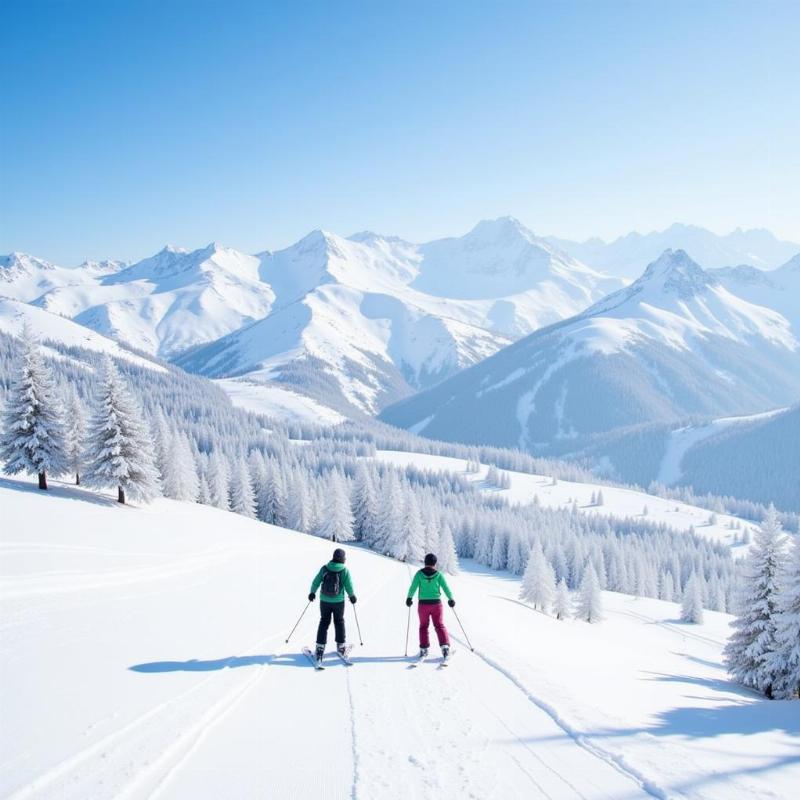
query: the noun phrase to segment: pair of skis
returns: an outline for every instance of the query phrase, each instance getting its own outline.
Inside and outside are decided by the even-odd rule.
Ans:
[[[322,663],[322,659],[318,659],[313,651],[307,647],[303,647],[302,652],[309,660],[315,668],[316,670],[321,671],[325,669],[325,667]],[[334,651],[339,658],[347,665],[352,667],[353,663],[350,657],[350,653],[354,645],[346,645],[344,653],[340,652],[338,648]]]
[[[410,663],[410,668],[416,668],[427,660],[429,660],[430,653],[426,653],[425,655],[420,654],[420,655]],[[439,664],[439,668],[447,667],[453,652],[451,649],[446,656],[443,656]]]

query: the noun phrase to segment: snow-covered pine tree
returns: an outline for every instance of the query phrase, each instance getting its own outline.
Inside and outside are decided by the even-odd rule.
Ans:
[[[230,469],[227,458],[216,448],[209,457],[207,477],[209,492],[209,502],[212,506],[225,510],[230,510]]]
[[[772,653],[777,649],[776,632],[780,574],[783,557],[783,534],[776,510],[771,506],[756,534],[754,543],[745,561],[741,578],[742,582],[736,604],[738,613],[732,624],[733,632],[724,651],[725,660],[730,674],[739,682],[772,697],[775,675],[772,670]]]
[[[800,535],[796,535],[782,577],[782,584],[777,613],[775,636],[775,648],[769,658],[768,668],[774,677],[773,694],[778,699],[796,699],[800,694]]]
[[[355,538],[353,530],[353,516],[350,501],[343,477],[338,472],[334,471],[329,474],[327,481],[327,504],[324,517],[321,521],[318,531],[318,535],[336,542],[344,542],[351,541]]]
[[[604,496],[602,490],[599,490],[597,495],[596,504],[598,506],[603,506],[604,504]]]
[[[287,527],[304,532],[309,531],[309,495],[304,474],[297,470],[291,477],[289,482],[287,504]]]
[[[76,390],[72,387],[64,404],[67,409],[67,419],[65,435],[67,468],[75,475],[75,484],[80,486],[85,448],[86,424],[84,409]]]
[[[422,562],[425,554],[425,534],[416,495],[410,487],[406,487],[403,500],[404,504],[404,510],[399,535],[394,540],[393,546],[390,552],[394,557],[411,564],[418,564]]]
[[[372,547],[379,552],[388,554],[397,536],[399,536],[402,522],[403,497],[398,477],[394,470],[389,470],[382,480],[374,533],[372,539]]]
[[[38,341],[27,324],[23,330],[14,379],[9,390],[3,416],[3,431],[0,437],[0,461],[4,462],[4,473],[9,474],[27,472],[37,474],[39,489],[47,490],[47,474],[59,475],[68,469],[64,429],[61,420],[63,413],[62,405],[54,390],[51,374],[43,359]]]
[[[163,490],[166,497],[182,501],[197,502],[199,491],[199,484],[198,473],[191,446],[187,437],[178,431],[172,435],[168,451],[168,464],[163,480]]]
[[[234,463],[232,473],[230,485],[230,510],[251,519],[256,519],[256,507],[255,494],[252,485],[250,471],[246,461],[243,457]]]
[[[553,613],[556,619],[562,620],[567,619],[571,616],[572,604],[570,594],[565,580],[561,579],[558,583],[556,589],[555,597],[553,605]]]
[[[458,570],[458,559],[454,543],[452,531],[449,525],[445,524],[441,526],[439,537],[439,542],[437,555],[438,559],[437,565],[440,570],[449,574],[457,574]]]
[[[541,544],[537,543],[532,549],[521,584],[520,597],[529,602],[536,608],[546,613],[554,599],[556,586],[554,573],[552,567],[545,557]]]
[[[703,622],[703,606],[700,582],[699,581],[696,573],[693,572],[690,577],[684,589],[681,611],[681,621],[698,624]]]
[[[172,433],[164,415],[160,408],[158,409],[151,423],[151,427],[153,432],[153,439],[155,463],[159,474],[162,487],[163,488],[166,476],[169,471],[170,461],[170,448],[172,440]]]
[[[125,504],[127,495],[146,502],[157,496],[160,490],[159,481],[152,444],[152,435],[139,409],[130,395],[111,358],[106,357],[87,432],[85,483],[90,486],[116,486],[118,491],[118,502]]]
[[[593,565],[589,564],[583,573],[579,590],[576,614],[578,618],[591,623],[603,621],[602,598],[599,581]]]
[[[375,491],[369,471],[365,463],[360,460],[356,473],[352,501],[352,509],[354,520],[354,532],[357,540],[369,539],[370,532],[375,523],[377,503]]]
[[[200,473],[199,477],[197,502],[204,505],[210,505],[210,492],[205,474]]]
[[[287,521],[287,493],[282,470],[279,462],[275,459],[270,458],[268,464],[268,473],[259,496],[259,505],[263,521],[280,526],[285,526]]]

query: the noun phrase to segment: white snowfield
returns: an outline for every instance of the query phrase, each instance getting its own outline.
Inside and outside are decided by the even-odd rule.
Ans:
[[[226,392],[234,406],[253,413],[262,414],[288,422],[305,422],[319,424],[337,424],[346,419],[343,415],[313,399],[276,384],[269,385],[252,381],[247,378],[232,378],[213,381]]]
[[[681,625],[675,604],[605,594],[607,621],[596,625],[551,619],[517,601],[518,580],[472,567],[451,579],[458,611],[477,650],[471,654],[450,610],[445,613],[457,650],[447,670],[435,660],[412,670],[403,654],[408,614],[403,601],[413,568],[349,545],[347,562],[353,574],[364,646],[354,648],[352,668],[329,654],[324,672],[315,672],[299,649],[315,640],[316,606],[308,610],[290,644],[283,642],[305,604],[310,580],[332,551],[332,543],[201,506],[162,500],[147,508],[121,507],[108,498],[58,484],[47,496],[21,480],[0,481],[1,659],[0,797],[99,800],[106,798],[302,798],[378,800],[385,798],[578,798],[795,798],[800,779],[798,704],[766,701],[727,682],[719,657],[729,617],[708,612],[703,626]],[[349,641],[359,641],[349,603],[346,611]]]
[[[559,480],[554,486],[552,476],[502,470],[510,479],[510,489],[499,489],[485,484],[489,465],[482,464],[479,473],[467,473],[467,461],[462,459],[400,451],[378,450],[375,455],[377,459],[403,467],[412,466],[461,474],[469,481],[483,486],[483,490],[506,498],[512,503],[529,504],[537,497],[541,507],[571,510],[576,503],[579,513],[633,518],[664,524],[675,531],[684,532],[693,527],[698,536],[730,546],[735,555],[743,555],[747,548],[735,540],[743,531],[755,529],[753,523],[728,514],[717,513],[715,523],[711,523],[712,511],[675,500],[669,500],[638,490],[588,483]],[[604,496],[602,507],[591,503],[592,496],[600,493]],[[741,529],[732,529],[731,524],[741,524]]]

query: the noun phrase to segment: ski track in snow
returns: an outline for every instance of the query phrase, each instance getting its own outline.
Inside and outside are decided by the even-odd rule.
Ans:
[[[475,655],[506,678],[536,707],[548,715],[559,728],[577,744],[592,755],[613,767],[626,777],[633,781],[648,794],[661,800],[667,800],[670,796],[667,792],[637,770],[626,763],[624,759],[600,747],[565,721],[555,708],[533,694],[515,674],[495,660],[487,656],[478,650],[474,650]],[[466,648],[466,642],[453,635],[453,638]]]

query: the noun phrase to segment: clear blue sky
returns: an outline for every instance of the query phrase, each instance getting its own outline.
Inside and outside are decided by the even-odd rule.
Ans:
[[[800,4],[799,0],[582,2],[276,2],[0,0],[0,102],[0,252],[23,250],[69,265],[89,257],[140,258],[168,242],[194,248],[215,240],[249,251],[286,246],[317,226],[347,235],[366,228],[418,240],[463,233],[481,218],[514,214],[539,233],[579,238],[661,228],[679,220],[725,232],[737,226],[767,228],[800,242]]]

